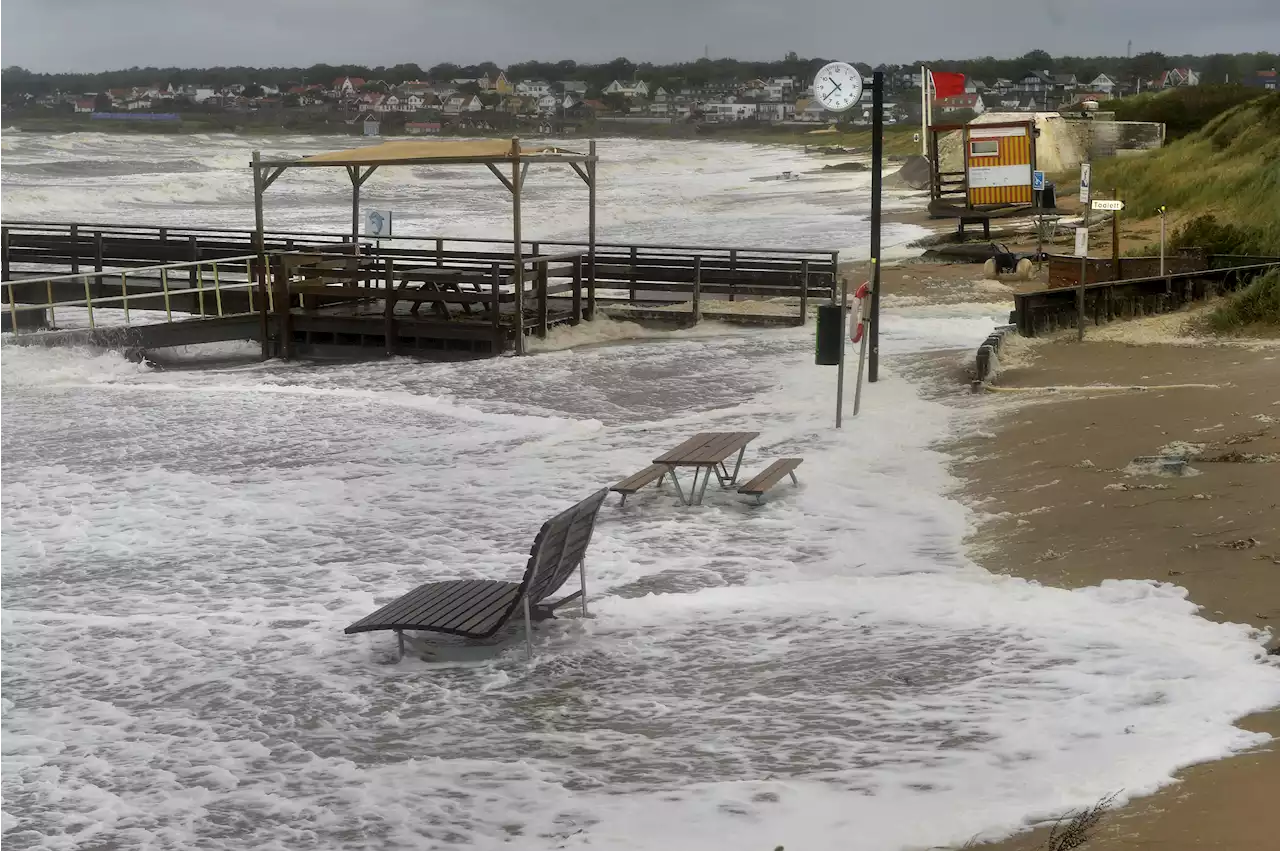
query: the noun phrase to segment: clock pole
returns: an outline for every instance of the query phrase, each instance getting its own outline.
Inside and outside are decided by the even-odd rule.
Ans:
[[[881,210],[883,143],[883,71],[873,71],[872,96],[873,100],[872,123],[871,219],[870,249],[872,270],[871,291],[871,315],[869,327],[869,347],[868,382],[878,382],[880,313],[881,257]]]

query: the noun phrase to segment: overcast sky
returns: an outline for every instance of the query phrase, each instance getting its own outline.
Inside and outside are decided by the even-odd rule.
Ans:
[[[305,66],[313,63],[383,65],[414,61],[425,68],[444,60],[464,65],[489,59],[503,65],[524,59],[605,61],[622,55],[634,61],[671,62],[703,56],[778,59],[788,52],[876,64],[938,57],[1017,56],[1037,47],[1056,55],[1123,55],[1130,39],[1135,53],[1154,49],[1168,54],[1271,51],[1280,49],[1280,0],[802,0],[349,0],[4,0],[0,10],[0,63],[42,71],[92,71],[136,66]]]

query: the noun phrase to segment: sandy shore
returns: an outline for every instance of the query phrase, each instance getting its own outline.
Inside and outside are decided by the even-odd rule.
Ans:
[[[968,482],[966,497],[987,519],[970,543],[974,558],[986,568],[1064,587],[1093,586],[1108,578],[1154,580],[1182,585],[1205,617],[1280,631],[1280,348],[1207,345],[1133,344],[1108,338],[1077,343],[1068,335],[1039,344],[1015,343],[997,382],[1008,391],[987,397],[993,414],[989,434],[956,445],[956,472]],[[1087,847],[1098,849],[1258,849],[1274,847],[1280,832],[1280,811],[1273,806],[1280,778],[1280,738],[1259,751],[1184,770],[1175,785],[1111,813]],[[1191,449],[1194,476],[1133,475],[1133,458]],[[1134,327],[1110,337],[1158,340],[1177,324],[1168,317],[1156,317],[1154,331]],[[1280,737],[1280,709],[1240,720],[1241,726]],[[1000,849],[1038,848],[1043,831],[989,846]],[[1106,384],[1123,388],[1038,391],[1038,387],[1084,387]]]

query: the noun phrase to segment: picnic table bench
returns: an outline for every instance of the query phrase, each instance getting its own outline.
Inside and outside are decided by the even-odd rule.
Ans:
[[[404,656],[405,630],[436,632],[474,639],[489,639],[505,626],[519,607],[523,609],[527,654],[532,658],[532,622],[553,617],[556,609],[573,599],[579,599],[583,616],[587,614],[585,559],[599,509],[609,490],[602,489],[545,522],[535,538],[521,582],[486,580],[451,580],[422,584],[344,629],[345,634],[391,629],[397,636],[397,661]],[[576,569],[579,573],[580,590],[553,602],[548,602]]]
[[[784,476],[789,475],[794,485],[798,485],[798,479],[794,471],[802,462],[803,458],[783,458],[775,461],[762,471],[738,489],[739,493],[756,496],[756,502],[762,502],[763,494],[781,481]]]

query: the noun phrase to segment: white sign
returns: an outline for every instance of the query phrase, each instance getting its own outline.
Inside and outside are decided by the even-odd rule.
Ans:
[[[1079,202],[1085,204],[1089,203],[1091,195],[1091,163],[1081,163]]]
[[[1089,229],[1084,227],[1077,227],[1075,230],[1075,255],[1083,257],[1088,255]]]
[[[832,62],[822,67],[815,76],[813,87],[814,96],[822,107],[833,112],[844,112],[856,105],[862,97],[863,83],[861,72],[846,62]]]
[[[366,210],[365,219],[365,235],[373,237],[390,237],[392,233],[393,214],[390,210]]]
[[[1045,172],[1040,170],[1036,170],[1032,172],[1032,189],[1035,191],[1043,191],[1045,187]]]
[[[1093,210],[1104,211],[1119,211],[1123,210],[1125,206],[1123,201],[1119,200],[1112,200],[1096,199],[1091,202],[1091,206]]]

